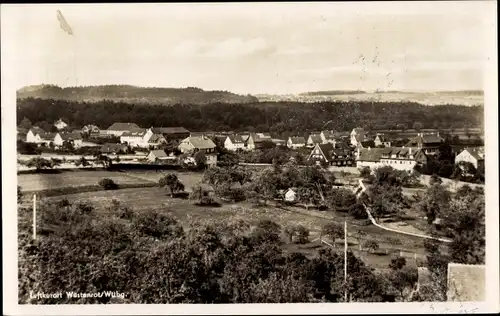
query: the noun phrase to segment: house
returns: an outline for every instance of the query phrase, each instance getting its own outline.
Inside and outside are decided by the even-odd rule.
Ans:
[[[185,139],[191,135],[190,131],[189,131],[183,127],[152,127],[151,129],[154,134],[159,134],[163,135],[166,141],[179,140]]]
[[[373,169],[384,166],[389,166],[398,170],[404,170],[409,172],[413,171],[415,166],[420,165],[425,165],[427,162],[427,157],[424,151],[418,148],[399,147],[377,148],[369,148],[358,148],[356,151],[356,164],[357,168],[369,167]]]
[[[72,143],[73,147],[75,148],[79,148],[83,146],[83,139],[79,131],[75,132],[67,133],[57,133],[54,137],[54,145],[58,147],[64,146],[63,145],[65,141]]]
[[[231,136],[226,136],[224,143],[224,148],[233,151],[241,150],[245,149],[245,143],[243,139],[240,135],[229,135]]]
[[[286,146],[287,144],[286,140],[280,139],[272,139],[272,142],[277,146]]]
[[[486,297],[486,285],[485,281],[486,277],[485,272],[485,265],[473,265],[453,263],[448,263],[447,284],[447,301],[470,302],[475,302],[484,301]]]
[[[39,144],[42,144],[46,146],[54,145],[54,140],[56,136],[59,133],[52,133],[44,132],[46,133],[41,133],[37,134],[37,138],[38,136],[40,140]]]
[[[125,143],[132,147],[137,147],[146,148],[150,147],[148,143],[153,134],[152,130],[150,129],[139,129],[141,128],[130,131],[127,131],[123,133],[120,137],[120,141],[121,143]]]
[[[29,143],[41,143],[40,134],[44,134],[45,132],[44,130],[38,127],[32,127],[26,134],[26,142]]]
[[[250,133],[248,138],[246,142],[247,149],[250,150],[259,149],[264,147],[266,142],[272,142],[271,134],[267,133]]]
[[[124,144],[106,143],[102,145],[100,151],[104,154],[116,154],[125,153],[127,150],[127,146]]]
[[[152,134],[148,141],[147,142],[147,147],[149,148],[154,147],[152,148],[156,148],[162,144],[168,143],[167,142],[165,138],[162,134]]]
[[[433,133],[430,134],[418,133],[417,136],[410,140],[405,146],[410,147],[416,147],[424,150],[426,155],[432,155],[436,154],[439,148],[445,140],[439,135],[439,132],[435,134]]]
[[[304,138],[305,137],[297,136],[291,136],[290,138],[289,136],[287,143],[287,147],[294,149],[296,149],[301,148],[306,146],[306,142]]]
[[[59,130],[65,129],[68,125],[68,124],[61,119],[60,119],[54,123],[54,126]]]
[[[358,142],[356,148],[366,148],[371,147],[369,148],[376,147],[375,142],[372,140],[366,140]]]
[[[352,166],[355,162],[354,157],[352,150],[348,149],[339,148],[335,148],[333,144],[329,143],[325,144],[316,144],[307,159],[312,162],[318,165],[323,164],[327,164],[333,166]]]
[[[321,135],[322,134],[310,134],[308,138],[306,143],[306,147],[310,148],[315,147],[316,144],[322,144],[323,142]]]
[[[174,156],[168,156],[164,150],[151,150],[147,156],[147,160],[152,163],[154,163],[171,160],[175,160],[177,158]]]
[[[484,168],[485,155],[484,151],[484,147],[475,147],[471,148],[464,148],[455,158],[455,164],[459,164],[461,162],[471,163],[476,169],[476,170],[480,168]]]
[[[291,187],[293,188],[289,188],[284,194],[284,200],[287,202],[295,202],[297,198],[297,188]]]
[[[137,124],[133,123],[114,123],[106,130],[106,134],[110,135],[119,136],[120,136],[126,132],[136,131],[140,129],[141,129]]]
[[[98,135],[100,133],[100,129],[95,125],[89,124],[91,125],[84,125],[86,126],[82,127],[81,132],[85,134],[94,135]]]
[[[215,166],[217,162],[217,158],[216,147],[215,143],[209,138],[203,135],[204,136],[191,136],[184,139],[179,144],[178,148],[182,153],[193,154],[199,151],[204,152],[206,157],[206,164],[209,166]]]
[[[359,143],[366,140],[366,134],[363,128],[355,128],[351,131],[350,136],[350,142],[353,146],[357,147]]]
[[[375,139],[374,138],[374,143],[375,147],[391,147],[391,143],[392,143],[388,136],[385,136],[387,135],[381,133],[377,133]]]
[[[322,142],[323,144],[330,143],[335,143],[335,135],[333,131],[331,131],[325,130],[320,133],[320,138],[321,136]]]

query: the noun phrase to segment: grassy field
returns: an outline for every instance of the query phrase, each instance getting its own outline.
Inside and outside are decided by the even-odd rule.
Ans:
[[[23,191],[29,191],[29,192],[68,187],[75,187],[93,185],[97,185],[98,181],[104,178],[109,178],[118,184],[140,184],[153,182],[157,183],[160,178],[166,174],[164,173],[152,171],[129,171],[125,172],[115,171],[92,171],[76,170],[74,171],[63,171],[59,173],[18,174],[18,185],[20,185]],[[194,184],[201,180],[203,174],[191,172],[179,172],[178,174],[180,179],[189,191]]]
[[[328,212],[313,210],[307,210],[295,207],[283,209],[272,206],[257,207],[247,203],[224,204],[220,207],[203,207],[193,206],[192,201],[170,198],[164,189],[157,187],[153,188],[140,188],[72,194],[64,196],[45,198],[52,201],[66,198],[72,202],[87,201],[94,203],[97,212],[104,216],[109,215],[107,208],[111,203],[112,198],[118,200],[121,204],[131,207],[136,211],[142,211],[150,209],[158,210],[172,215],[177,219],[187,228],[189,223],[210,223],[214,224],[239,220],[244,220],[253,223],[266,219],[272,220],[283,226],[294,224],[306,226],[311,232],[309,240],[313,240],[318,237],[322,226],[326,223],[333,221],[342,224],[345,219],[348,223],[348,239],[349,247],[371,266],[382,269],[387,267],[391,259],[402,250],[408,252],[407,257],[408,264],[415,265],[413,253],[417,253],[419,258],[424,254],[423,240],[381,230],[371,225],[365,226],[358,221],[348,218],[342,213]],[[387,251],[389,255],[377,254],[372,254],[365,251],[359,251],[357,231],[363,231],[367,235],[361,238],[361,243],[367,240],[374,240],[379,243],[381,252]],[[316,241],[305,245],[288,244],[284,247],[288,251],[297,251],[312,256],[316,254],[319,247],[329,247]],[[334,247],[338,252],[343,250],[342,241]]]

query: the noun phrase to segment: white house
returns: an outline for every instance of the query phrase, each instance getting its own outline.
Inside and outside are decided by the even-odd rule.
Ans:
[[[485,158],[484,147],[479,147],[475,148],[464,148],[455,158],[455,164],[459,164],[461,162],[471,163],[477,170],[479,166],[480,167],[484,167],[484,162]]]
[[[323,144],[330,143],[335,144],[335,136],[333,132],[331,131],[325,130],[320,133],[320,138],[321,136],[322,142]]]
[[[305,137],[297,136],[291,136],[293,137],[289,137],[287,143],[287,147],[294,149],[296,149],[301,148],[306,146],[306,142],[304,138]]]
[[[189,154],[193,154],[198,151],[201,151],[205,153],[206,161],[207,166],[215,166],[217,162],[217,158],[216,147],[215,143],[209,138],[203,135],[199,136],[191,136],[186,138],[182,140],[178,146],[178,149],[183,153]]]
[[[33,127],[27,132],[26,137],[26,142],[29,143],[40,143],[42,142],[40,136],[40,135],[45,133],[46,132],[42,129],[38,127]]]
[[[147,160],[152,163],[158,162],[171,160],[175,160],[177,158],[174,156],[170,156],[166,154],[164,150],[152,150],[147,156]]]
[[[268,133],[250,133],[246,141],[246,145],[248,150],[252,150],[262,148],[262,147],[265,143],[266,142],[272,142],[272,138],[270,134]]]
[[[231,136],[227,136],[224,142],[224,147],[229,150],[234,151],[241,150],[245,149],[245,142],[241,136],[239,135],[229,135]]]
[[[356,149],[356,164],[357,168],[370,167],[371,170],[384,166],[389,166],[398,170],[404,170],[409,172],[413,172],[415,165],[423,165],[427,163],[427,157],[423,151],[417,148],[399,147],[377,148],[368,148]]]
[[[125,143],[131,146],[131,147],[135,147],[148,148],[149,146],[149,141],[153,135],[154,134],[151,129],[134,129],[136,130],[128,131],[124,132],[120,137],[120,141],[121,143]]]
[[[366,136],[365,132],[363,128],[355,128],[351,131],[350,135],[350,139],[351,145],[355,146],[357,147],[360,142],[364,141]]]
[[[284,200],[287,202],[295,202],[297,198],[297,189],[295,188],[290,188],[285,192],[284,196]]]
[[[386,147],[391,147],[391,142],[389,138],[386,135],[378,133],[377,134],[374,140],[374,145],[377,147],[383,146]]]
[[[315,146],[317,144],[322,144],[323,142],[323,138],[322,140],[321,134],[310,134],[308,138],[306,143],[306,147],[311,148]]]
[[[71,133],[56,133],[53,141],[55,146],[59,147],[62,146],[65,141],[71,142],[73,144],[74,148],[78,148],[82,147],[83,143],[82,135],[78,132],[73,132]]]
[[[67,127],[69,125],[61,119],[60,119],[54,123],[54,126],[59,130],[61,130]]]
[[[106,130],[106,134],[110,135],[119,136],[120,136],[126,132],[135,131],[142,129],[136,124],[134,123],[114,123]]]

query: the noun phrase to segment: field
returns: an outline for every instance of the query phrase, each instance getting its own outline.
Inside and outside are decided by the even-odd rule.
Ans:
[[[18,183],[22,189],[22,191],[26,191],[30,192],[68,187],[80,187],[92,185],[96,185],[100,179],[109,178],[118,184],[136,184],[138,185],[148,183],[156,182],[165,174],[158,172],[139,172],[129,171],[125,172],[115,171],[92,171],[77,170],[73,171],[65,171],[58,173],[24,174],[17,175]],[[202,174],[198,173],[180,172],[179,177],[188,191],[197,182],[201,180]]]
[[[288,244],[284,247],[288,251],[297,251],[313,257],[318,247],[329,247],[321,244],[315,240],[318,236],[322,226],[332,220],[342,225],[345,219],[348,223],[348,242],[351,249],[371,266],[381,269],[386,268],[392,257],[403,251],[408,263],[412,265],[416,264],[414,253],[422,261],[424,252],[422,240],[418,238],[413,238],[381,230],[371,225],[366,226],[357,221],[347,217],[342,213],[307,210],[296,207],[279,208],[274,206],[257,207],[247,203],[224,204],[220,207],[202,207],[194,206],[190,200],[171,198],[164,189],[157,187],[152,188],[140,188],[72,194],[64,196],[45,198],[49,201],[54,201],[66,198],[71,202],[84,201],[92,202],[96,206],[96,211],[104,216],[111,215],[107,209],[112,199],[116,199],[122,204],[132,208],[138,212],[153,209],[171,214],[188,229],[190,223],[216,223],[243,220],[255,223],[260,220],[268,219],[274,221],[283,226],[294,224],[299,224],[308,228],[311,232],[309,240],[314,242],[304,245]],[[361,243],[366,240],[376,240],[380,246],[379,254],[374,254],[359,250],[357,233],[361,230],[367,234],[361,238]],[[343,248],[342,240],[334,247],[341,252]]]

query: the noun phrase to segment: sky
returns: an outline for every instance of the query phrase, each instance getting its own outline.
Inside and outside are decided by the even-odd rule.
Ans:
[[[307,3],[164,4],[18,5],[2,5],[2,57],[7,56],[14,70],[16,87],[46,83],[62,86],[116,84],[164,87],[198,87],[209,90],[224,90],[244,94],[283,94],[322,90],[399,90],[422,91],[483,89],[484,64],[491,50],[487,31],[491,24],[484,16],[494,7],[483,2],[440,2]],[[73,35],[66,34],[60,27],[55,13],[61,11],[73,31]]]

